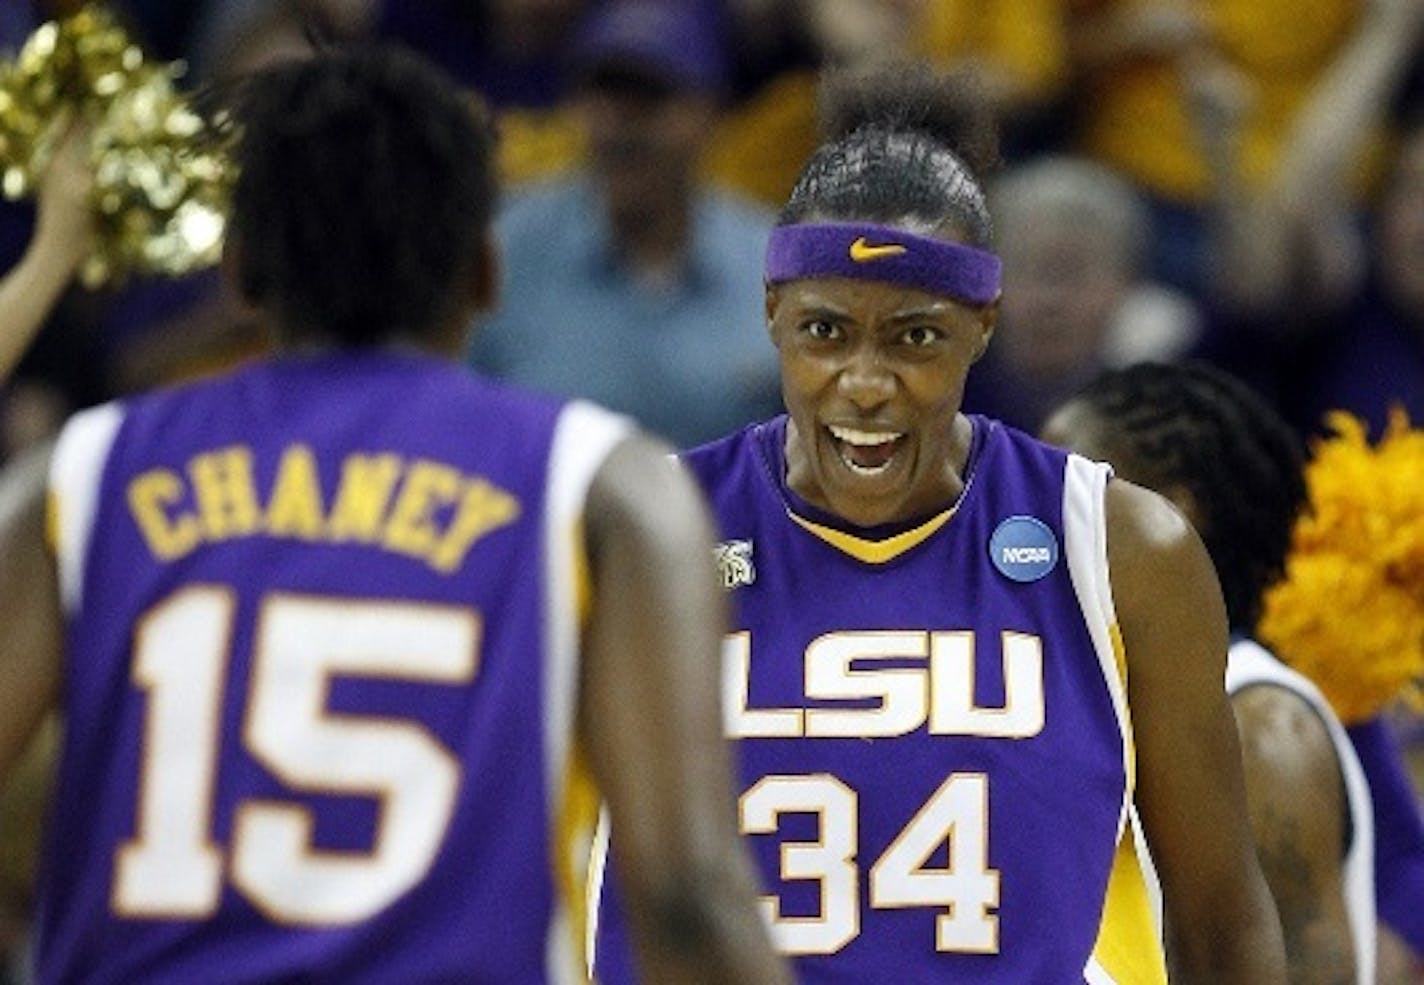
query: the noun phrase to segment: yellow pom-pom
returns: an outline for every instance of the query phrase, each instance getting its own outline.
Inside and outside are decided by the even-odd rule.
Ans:
[[[1339,411],[1327,418],[1331,434],[1316,445],[1306,472],[1309,505],[1296,526],[1284,579],[1267,593],[1259,635],[1283,659],[1315,681],[1345,722],[1367,720],[1396,698],[1424,706],[1424,476],[1424,431],[1412,428],[1405,412],[1396,408],[1379,443],[1371,447],[1363,421]]]
[[[90,286],[121,281],[134,273],[178,275],[213,264],[219,259],[231,170],[218,139],[199,144],[194,138],[213,132],[174,85],[184,66],[149,62],[108,11],[92,5],[63,20],[44,24],[29,38],[14,60],[0,65],[0,191],[11,200],[31,195],[53,149],[55,121],[75,116],[92,126],[91,152],[95,177],[96,248],[81,270],[81,278]]]

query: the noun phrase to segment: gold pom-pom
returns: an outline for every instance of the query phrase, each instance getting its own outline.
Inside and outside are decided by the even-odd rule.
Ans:
[[[1404,411],[1396,408],[1380,441],[1372,447],[1363,421],[1340,411],[1327,418],[1331,434],[1315,446],[1306,473],[1309,504],[1295,528],[1285,578],[1267,593],[1259,635],[1280,657],[1313,680],[1343,719],[1350,724],[1370,718],[1396,699],[1424,708],[1424,431],[1412,427]]]
[[[181,275],[216,263],[220,253],[231,171],[219,140],[197,140],[216,133],[174,85],[184,70],[182,63],[151,63],[107,10],[92,5],[65,19],[44,24],[29,38],[14,60],[0,64],[0,190],[11,200],[31,195],[57,140],[56,121],[75,115],[92,127],[91,156],[95,178],[96,246],[79,274],[90,287],[123,281],[132,274]]]

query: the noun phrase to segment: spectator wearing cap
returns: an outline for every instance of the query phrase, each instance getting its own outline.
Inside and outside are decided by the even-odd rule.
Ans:
[[[586,129],[588,164],[570,176],[515,192],[507,200],[495,228],[505,260],[501,313],[483,324],[472,343],[471,362],[488,373],[555,394],[588,397],[623,412],[684,448],[778,411],[777,360],[765,330],[760,302],[763,252],[773,217],[760,207],[703,183],[699,175],[702,152],[719,113],[726,80],[726,47],[717,8],[691,0],[615,0],[595,11],[575,40],[572,65],[580,124]]]

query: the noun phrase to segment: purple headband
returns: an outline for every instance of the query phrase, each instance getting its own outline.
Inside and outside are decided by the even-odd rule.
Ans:
[[[1002,264],[997,255],[964,244],[912,234],[892,227],[865,223],[808,223],[779,226],[771,230],[764,272],[768,284],[807,278],[843,277],[888,282],[954,298],[970,304],[985,305],[999,296]]]

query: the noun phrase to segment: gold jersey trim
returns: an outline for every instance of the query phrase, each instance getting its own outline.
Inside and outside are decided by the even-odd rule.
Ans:
[[[806,519],[789,510],[787,514],[795,523],[821,540],[863,562],[871,564],[882,564],[897,558],[925,541],[947,523],[955,511],[952,507],[911,529],[881,540],[873,540],[856,536]]]

